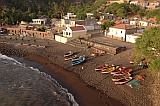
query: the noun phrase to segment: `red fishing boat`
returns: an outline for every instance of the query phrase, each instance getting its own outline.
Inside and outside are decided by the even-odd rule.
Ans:
[[[116,76],[123,75],[127,73],[133,72],[132,71],[132,69],[125,69],[123,70],[115,73],[111,73]]]
[[[132,77],[127,77],[129,78],[122,79],[114,83],[117,85],[125,84],[126,83],[130,81],[131,79],[132,81]]]
[[[104,69],[108,68],[110,66],[107,64],[105,64],[103,65],[96,68],[95,67],[95,71],[102,71]]]
[[[122,72],[126,67],[120,67],[115,70],[110,73],[113,74],[114,74]]]
[[[131,76],[131,74],[129,73],[126,74],[118,76],[114,76],[113,74],[112,81],[119,81],[123,79],[125,79]]]

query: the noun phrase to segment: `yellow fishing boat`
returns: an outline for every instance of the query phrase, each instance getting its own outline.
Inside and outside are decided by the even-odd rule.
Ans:
[[[101,73],[105,74],[108,73],[112,72],[113,71],[118,68],[120,67],[118,66],[112,66],[106,69],[103,69]]]

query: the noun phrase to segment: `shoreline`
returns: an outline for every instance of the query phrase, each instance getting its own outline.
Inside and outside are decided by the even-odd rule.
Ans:
[[[70,71],[65,70],[65,68],[60,66],[59,66],[52,61],[51,61],[45,57],[41,56],[43,54],[35,54],[32,52],[28,53],[27,51],[22,51],[15,52],[18,50],[15,49],[17,48],[10,48],[14,45],[6,45],[5,43],[5,46],[3,46],[6,50],[7,53],[3,53],[1,54],[16,56],[24,58],[24,60],[35,62],[42,65],[46,70],[48,72],[44,72],[50,75],[55,79],[65,88],[72,94],[73,94],[74,98],[79,105],[80,106],[107,106],[105,105],[114,106],[116,105],[121,106],[126,106],[120,102],[119,101],[112,98],[108,96],[101,91],[100,91],[93,87],[89,85],[80,79],[79,75]],[[17,49],[20,50],[22,49]],[[13,50],[15,53],[14,52],[13,54]],[[8,49],[9,47],[10,49]],[[10,54],[9,52],[10,50]],[[21,54],[18,54],[19,53]]]
[[[12,44],[5,44],[1,43],[0,46],[0,51],[7,55],[15,55],[19,57],[23,57],[33,59],[34,57],[39,55],[37,63],[39,63],[40,56],[41,58],[42,56],[41,60],[46,59],[50,61],[49,63],[54,63],[52,64],[43,64],[46,68],[50,65],[53,65],[49,67],[55,67],[53,66],[60,68],[61,71],[48,71],[49,74],[54,74],[53,76],[57,75],[56,76],[62,86],[68,89],[70,93],[72,93],[75,98],[75,99],[80,105],[85,104],[82,106],[91,106],[88,102],[92,103],[92,101],[94,106],[96,102],[99,106],[106,106],[106,104],[111,106],[115,106],[114,101],[120,106],[125,106],[123,105],[130,106],[158,106],[158,98],[157,98],[160,93],[158,93],[157,88],[158,88],[156,84],[153,83],[154,80],[156,75],[146,70],[137,70],[133,65],[129,64],[129,60],[133,59],[134,54],[133,56],[132,50],[129,50],[114,56],[106,55],[87,60],[87,61],[79,65],[73,67],[69,67],[70,62],[64,62],[64,56],[63,58],[64,53],[65,53],[70,50],[73,51],[80,51],[80,55],[84,53],[84,51],[73,47],[55,42],[52,47],[46,48],[40,48],[36,47],[26,46],[19,45],[19,46]],[[114,64],[122,66],[128,66],[129,68],[133,68],[134,72],[133,71],[132,75],[141,74],[147,76],[144,82],[141,82],[145,87],[138,89],[133,89],[125,85],[120,85],[116,86],[111,80],[111,76],[108,74],[103,75],[98,72],[94,72],[94,68],[105,63],[107,63],[111,64],[115,63]],[[77,84],[77,82],[74,83],[71,79],[69,83],[65,80],[61,78],[65,77],[62,75],[68,75],[72,76],[68,78],[70,78],[75,77],[84,87],[90,90],[89,92],[93,95],[86,95],[88,92],[75,86],[72,87],[70,83]],[[83,65],[84,69],[82,70],[81,66],[82,67]],[[64,78],[68,80],[67,76]],[[153,95],[153,90],[155,90],[154,94]],[[64,74],[64,73],[68,73],[69,74]],[[155,100],[156,98],[156,101],[152,101]]]
[[[42,65],[48,71],[47,73],[53,77],[64,87],[68,89],[70,93],[72,93],[75,99],[78,103],[81,106],[104,106],[108,105],[113,106],[117,105],[120,106],[124,106],[126,105],[122,104],[118,101],[112,98],[111,98],[104,94],[99,93],[101,92],[93,88],[88,86],[88,85],[81,80],[80,80],[78,76],[71,72],[69,72],[60,67],[59,67],[45,58],[42,57],[37,55],[28,55],[23,58],[29,61],[33,61],[38,63]]]

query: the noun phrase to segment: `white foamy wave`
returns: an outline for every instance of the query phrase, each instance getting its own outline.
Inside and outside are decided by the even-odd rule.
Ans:
[[[70,93],[69,93],[67,89],[62,87],[58,82],[49,75],[45,73],[38,70],[37,68],[29,67],[31,69],[37,71],[37,73],[38,73],[51,81],[55,84],[56,84],[56,85],[58,89],[58,94],[64,97],[64,95],[66,99],[68,99],[72,104],[72,106],[79,106],[79,104],[75,101],[74,96]],[[68,98],[66,98],[66,97],[67,97]]]
[[[75,101],[74,97],[71,93],[67,93],[68,96],[70,101],[72,102],[72,106],[79,106],[79,104]]]
[[[5,55],[0,54],[0,59],[5,60],[10,60],[8,61],[3,61],[6,63],[10,62],[11,63],[14,65],[18,65],[23,67],[24,68],[29,68],[34,71],[48,80],[50,80],[55,86],[56,84],[56,92],[54,93],[56,93],[70,102],[72,106],[79,106],[79,104],[75,101],[74,96],[70,93],[69,93],[67,89],[62,87],[58,82],[49,75],[43,72],[39,71],[39,69],[32,67],[28,67],[24,65],[26,64],[23,64],[13,58],[9,57]]]
[[[24,67],[26,66],[13,58],[7,56],[0,53],[0,58],[5,60],[9,60],[13,62],[13,65],[18,65],[16,64],[21,65]]]

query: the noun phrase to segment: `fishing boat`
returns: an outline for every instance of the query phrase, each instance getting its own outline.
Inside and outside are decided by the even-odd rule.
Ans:
[[[132,81],[132,77],[127,77],[129,78],[122,79],[118,81],[115,82],[116,85],[119,85],[124,84],[130,81],[131,79]]]
[[[85,61],[85,57],[84,56],[80,56],[78,60],[72,61],[72,66],[77,65]]]
[[[74,52],[71,51],[67,52],[65,55],[64,53],[64,57],[67,57],[73,55],[73,53]]]
[[[123,79],[125,79],[131,76],[131,75],[132,74],[128,73],[120,76],[114,76],[112,77],[112,81],[119,81]]]
[[[125,69],[119,72],[113,73],[112,74],[116,76],[124,75],[124,74],[132,72],[132,69]]]
[[[78,56],[80,57],[73,58],[72,61],[73,62],[78,60],[82,58],[84,56]]]
[[[106,69],[102,69],[101,73],[106,74],[111,72],[120,67],[118,66],[112,66]]]
[[[114,74],[122,72],[125,68],[126,67],[120,67],[111,72],[111,74]]]
[[[66,61],[78,58],[77,55],[72,55],[74,56],[69,56],[65,57],[64,61],[65,60]]]
[[[95,71],[102,71],[104,69],[108,68],[110,66],[107,64],[105,64],[103,65],[96,68],[95,67]]]
[[[132,72],[132,69],[126,69],[121,72],[123,73],[127,73]]]

